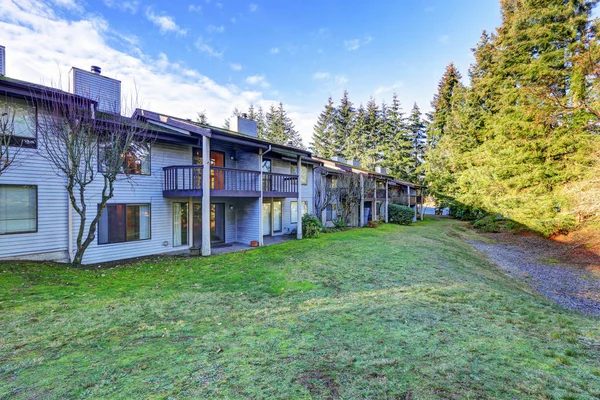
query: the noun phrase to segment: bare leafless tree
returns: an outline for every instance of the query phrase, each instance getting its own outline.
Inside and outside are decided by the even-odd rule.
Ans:
[[[324,173],[318,173],[314,183],[314,206],[315,212],[320,220],[322,217],[322,212],[329,206],[335,203],[339,197],[339,186],[337,180],[337,176],[333,176],[326,172]]]
[[[40,155],[48,160],[57,174],[66,178],[66,187],[72,208],[79,216],[79,224],[76,236],[76,250],[72,260],[73,264],[80,265],[86,250],[95,238],[99,220],[106,207],[107,202],[115,195],[115,183],[119,177],[127,180],[133,165],[141,159],[140,151],[148,146],[150,139],[146,124],[122,116],[119,109],[112,112],[99,112],[96,106],[97,102],[91,101],[89,96],[81,97],[57,90],[46,90],[38,107],[38,134],[41,141]],[[93,197],[92,213],[88,211],[91,202]],[[87,223],[90,215],[92,220]]]
[[[339,188],[337,201],[337,205],[338,218],[348,223],[349,223],[350,216],[358,210],[362,196],[362,192],[360,175],[351,173],[343,173],[338,176],[338,184]]]
[[[24,139],[20,138],[17,131],[15,121],[17,117],[17,112],[16,105],[11,99],[7,98],[0,102],[0,177],[17,159],[17,157],[23,146]],[[24,107],[27,109],[21,111],[30,114],[29,107]]]

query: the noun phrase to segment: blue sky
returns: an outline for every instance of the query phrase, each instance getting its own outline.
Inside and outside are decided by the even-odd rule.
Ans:
[[[482,30],[494,30],[500,23],[499,5],[496,0],[380,1],[270,1],[196,0],[192,1],[104,0],[94,1],[72,0],[6,0],[0,3],[0,44],[7,48],[7,76],[55,85],[66,81],[66,75],[71,65],[87,69],[91,65],[101,65],[104,74],[122,80],[125,94],[137,93],[144,107],[189,118],[195,117],[195,111],[206,110],[211,123],[220,126],[235,106],[245,109],[250,102],[266,107],[273,102],[283,101],[307,145],[316,119],[330,94],[337,102],[346,88],[355,103],[366,102],[371,95],[379,102],[389,102],[393,92],[397,92],[407,112],[415,101],[426,111],[446,65],[453,60],[465,76],[472,57],[470,50],[477,42]]]

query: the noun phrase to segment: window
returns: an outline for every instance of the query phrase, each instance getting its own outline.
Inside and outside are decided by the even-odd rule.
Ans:
[[[128,204],[108,204],[101,216],[98,227],[98,244],[104,244],[144,240],[150,238],[150,204],[144,204],[130,205]]]
[[[307,167],[303,165],[301,171],[301,184],[303,185],[307,185],[308,183],[308,169]],[[297,165],[292,164],[291,167],[291,174],[293,175],[297,175]]]
[[[271,160],[269,159],[263,159],[262,164],[262,172],[270,173],[271,171]]]
[[[13,185],[0,185],[0,234],[23,233],[37,232],[37,186]]]
[[[8,130],[12,136],[10,145],[35,148],[37,144],[37,130],[36,115],[37,111],[35,106],[28,104],[26,100],[0,97],[0,112],[1,122],[8,125]]]
[[[336,211],[336,205],[334,204],[330,205],[329,204],[326,208],[326,221],[333,221],[334,219],[334,215]]]
[[[189,210],[188,203],[173,203],[173,232],[174,230],[173,245],[174,247],[188,244],[188,212]]]
[[[150,164],[151,147],[149,143],[135,143],[130,146],[129,150],[122,155],[122,172],[126,174],[137,175],[151,175]],[[106,172],[106,158],[110,156],[108,148],[109,144],[99,144],[99,172]]]
[[[335,189],[337,186],[338,181],[337,176],[333,175],[326,177],[326,182],[329,188]]]
[[[297,223],[297,201],[293,201],[290,203],[291,207],[291,218],[290,222],[293,223]],[[306,201],[302,201],[302,214],[303,216],[308,213],[308,202]]]

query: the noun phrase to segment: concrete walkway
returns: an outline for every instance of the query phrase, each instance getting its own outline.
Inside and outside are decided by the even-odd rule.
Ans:
[[[246,244],[238,243],[231,243],[229,244],[212,246],[211,255],[218,255],[247,250],[253,249],[254,248]],[[263,240],[265,246],[277,244],[292,240],[296,240],[295,235],[281,235],[277,236],[265,236]]]

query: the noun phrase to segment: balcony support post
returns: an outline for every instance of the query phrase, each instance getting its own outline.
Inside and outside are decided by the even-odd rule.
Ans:
[[[365,197],[365,191],[364,178],[363,174],[360,174],[360,196],[359,213],[359,217],[358,226],[361,227],[364,225],[365,211],[364,205]]]
[[[302,228],[302,206],[301,185],[301,181],[302,169],[301,156],[298,156],[297,161],[297,188],[298,192],[297,199],[297,239],[302,239],[303,235]]]
[[[202,139],[202,188],[203,192],[202,201],[202,241],[201,252],[202,256],[211,256],[210,212],[211,202],[210,190],[211,188],[211,167],[210,144],[210,138],[203,136]]]
[[[388,223],[389,221],[389,216],[388,218],[389,210],[389,193],[388,182],[386,179],[385,184],[385,204],[384,208],[385,218],[385,223]]]
[[[259,183],[260,187],[259,210],[259,216],[258,220],[259,224],[259,229],[258,236],[259,246],[264,246],[263,228],[264,230],[263,223],[263,192],[264,188],[263,175],[263,170],[262,166],[263,162],[263,150],[261,147],[259,150],[259,163],[258,167],[260,172]]]

